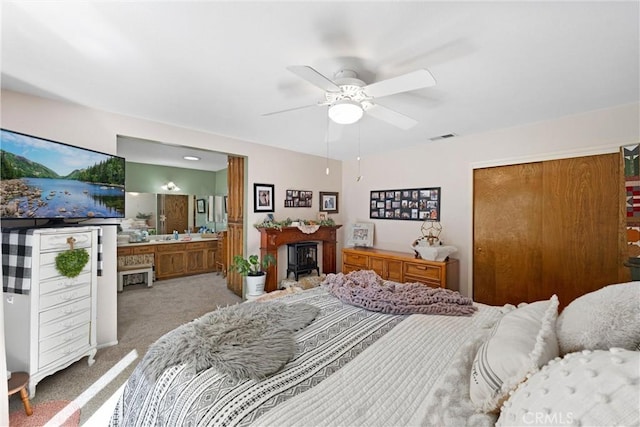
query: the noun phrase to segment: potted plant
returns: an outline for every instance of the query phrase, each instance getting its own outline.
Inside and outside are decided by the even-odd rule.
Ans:
[[[266,254],[261,261],[259,256],[254,254],[246,258],[240,255],[234,256],[232,265],[230,267],[232,271],[235,271],[245,277],[246,289],[246,296],[256,296],[261,295],[264,291],[264,287],[266,280],[266,269],[275,264],[276,260],[274,256],[270,254]]]

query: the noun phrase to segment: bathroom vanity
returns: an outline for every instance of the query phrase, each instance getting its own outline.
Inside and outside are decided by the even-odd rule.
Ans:
[[[118,257],[118,268],[149,264],[154,266],[156,280],[213,272],[224,272],[224,244],[225,232],[221,232],[212,237],[202,237],[195,235],[189,240],[182,236],[178,240],[170,239],[160,236],[153,236],[153,240],[137,243],[118,243],[117,253]]]

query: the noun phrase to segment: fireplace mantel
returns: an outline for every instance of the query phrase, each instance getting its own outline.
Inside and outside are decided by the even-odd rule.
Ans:
[[[321,241],[323,250],[322,261],[322,273],[336,273],[336,232],[342,225],[336,225],[334,226],[322,226],[314,233],[306,234],[296,227],[283,227],[282,229],[270,228],[258,228],[261,234],[260,244],[261,256],[263,259],[266,254],[271,254],[276,259],[276,263],[267,269],[267,277],[265,285],[265,289],[268,293],[277,289],[277,281],[278,275],[277,268],[278,248],[283,245],[291,243],[296,243],[304,241]]]

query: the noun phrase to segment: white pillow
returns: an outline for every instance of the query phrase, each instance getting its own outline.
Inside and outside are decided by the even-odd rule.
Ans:
[[[640,412],[638,404],[640,400],[639,374],[640,352],[613,348],[609,350],[584,351],[568,354],[564,358],[551,361],[539,371],[535,373],[513,393],[503,406],[496,426],[556,425],[609,426],[628,426],[640,424]]]
[[[640,344],[640,281],[610,285],[582,296],[571,302],[562,312],[558,318],[557,331],[561,354],[565,354],[586,349],[608,349],[612,347],[619,347],[634,351]]]
[[[483,412],[491,412],[497,410],[510,391],[516,388],[520,382],[524,381],[527,375],[536,371],[550,360],[560,355],[555,332],[558,302],[557,296],[553,295],[550,300],[531,303],[505,314],[497,324],[488,340],[479,348],[472,366],[470,384],[470,397],[477,409]]]

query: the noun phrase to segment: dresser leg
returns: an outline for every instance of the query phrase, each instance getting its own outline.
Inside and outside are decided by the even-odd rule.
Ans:
[[[97,352],[97,349],[93,349],[88,355],[88,366],[92,366],[95,362],[95,360],[94,358]]]

